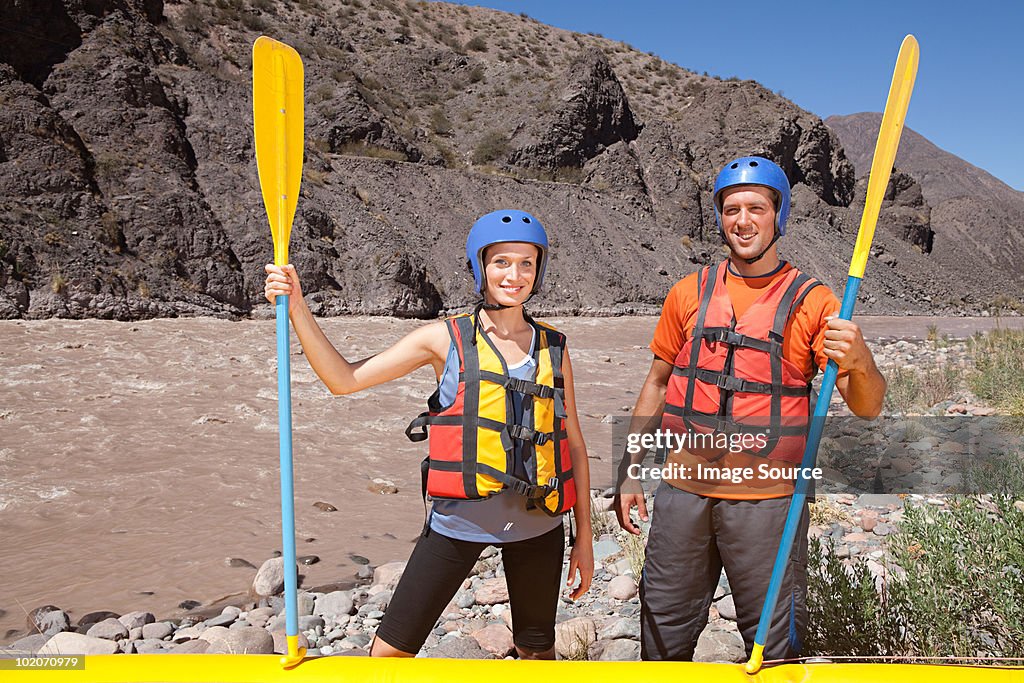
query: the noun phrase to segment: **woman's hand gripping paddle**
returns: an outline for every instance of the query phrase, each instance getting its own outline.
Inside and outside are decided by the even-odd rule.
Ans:
[[[271,229],[274,248],[274,263],[280,266],[288,263],[288,245],[301,182],[304,144],[303,69],[301,59],[293,48],[262,35],[253,45],[253,101],[255,150],[261,190]],[[281,498],[286,610],[287,653],[282,659],[282,665],[288,669],[302,661],[306,651],[298,646],[296,552],[294,530],[294,516],[290,379],[288,296],[278,296],[276,302]]]
[[[913,35],[907,35],[901,46],[881,123],[870,173],[866,199],[839,315],[839,319],[850,320],[861,280],[864,273],[884,193],[889,181],[918,67],[919,47]],[[774,613],[785,571],[806,498],[807,478],[799,477],[796,484],[755,637],[750,658],[745,667],[747,673],[753,674],[760,670],[763,662],[763,652],[769,626]],[[828,361],[811,423],[801,466],[805,472],[814,466],[826,416],[836,382],[838,367],[833,359]]]

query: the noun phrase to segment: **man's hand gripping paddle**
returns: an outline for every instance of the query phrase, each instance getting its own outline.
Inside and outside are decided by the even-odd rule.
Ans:
[[[883,196],[891,174],[918,67],[919,47],[913,35],[907,35],[901,45],[877,141],[870,173],[866,199],[839,315],[839,319],[850,320],[867,261]],[[763,662],[763,650],[806,498],[807,479],[802,477],[797,480],[756,633],[750,658],[745,667],[747,673],[752,674],[760,670]],[[801,465],[804,473],[814,466],[825,420],[837,377],[838,367],[832,359],[828,361],[816,404]]]
[[[274,248],[274,264],[282,266],[288,263],[288,245],[300,187],[303,159],[304,112],[303,107],[303,68],[301,59],[293,48],[262,35],[253,45],[253,101],[255,150],[261,190],[270,225]],[[294,529],[294,511],[290,378],[288,296],[278,296],[276,303],[280,458],[283,552],[285,583],[287,653],[282,659],[282,665],[288,669],[302,661],[306,650],[298,648],[296,552]]]

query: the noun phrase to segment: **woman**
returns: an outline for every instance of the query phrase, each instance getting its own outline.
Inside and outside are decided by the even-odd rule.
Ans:
[[[273,304],[277,296],[289,295],[290,317],[309,363],[333,395],[350,394],[403,376],[430,363],[438,380],[438,389],[428,401],[428,411],[414,420],[406,432],[413,441],[429,438],[429,458],[423,462],[427,491],[433,499],[432,511],[372,643],[371,656],[414,656],[488,544],[500,547],[510,599],[514,642],[520,658],[553,659],[555,621],[564,545],[561,515],[573,510],[578,536],[570,554],[568,585],[580,580],[570,596],[575,600],[588,590],[594,571],[587,454],[576,412],[572,370],[563,334],[528,317],[522,305],[541,287],[548,259],[548,240],[542,224],[523,211],[503,210],[484,215],[472,227],[466,241],[466,255],[482,300],[471,315],[461,315],[418,328],[381,353],[355,362],[346,361],[325,336],[305,304],[295,268],[266,265],[266,296]]]

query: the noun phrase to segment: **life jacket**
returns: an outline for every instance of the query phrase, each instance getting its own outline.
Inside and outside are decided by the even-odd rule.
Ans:
[[[527,498],[527,507],[539,507],[553,517],[568,512],[575,504],[576,492],[565,422],[564,383],[561,366],[566,337],[561,332],[526,317],[536,332],[536,342],[532,356],[537,365],[535,382],[511,377],[503,358],[485,332],[476,324],[474,316],[464,314],[447,319],[446,324],[459,358],[458,386],[454,402],[444,407],[440,403],[440,387],[428,400],[428,410],[413,420],[405,432],[411,441],[421,441],[429,437],[425,492],[435,499],[478,500],[512,489]],[[528,481],[515,475],[514,443],[519,443]],[[523,396],[522,419],[517,423],[512,398],[513,391]]]
[[[806,441],[811,389],[802,369],[783,357],[783,336],[788,320],[807,294],[821,283],[793,268],[766,289],[737,321],[725,283],[727,261],[714,268],[704,267],[698,277],[699,308],[694,328],[677,356],[667,387],[662,429],[677,435],[724,435],[743,445],[742,453],[792,463],[801,462]],[[713,462],[729,451],[704,441],[701,447],[685,449],[689,452]]]

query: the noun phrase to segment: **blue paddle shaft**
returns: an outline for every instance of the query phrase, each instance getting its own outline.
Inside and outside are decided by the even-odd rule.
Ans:
[[[276,323],[278,382],[280,462],[283,552],[286,608],[286,636],[298,635],[297,606],[297,578],[294,524],[294,498],[292,448],[292,419],[290,387],[290,340],[288,310],[288,296],[277,296],[276,301]]]
[[[764,646],[775,608],[806,499],[807,477],[797,477],[794,493],[789,506],[786,520],[755,637],[755,643]],[[837,379],[838,367],[834,360],[829,360],[823,375],[822,383],[815,407],[801,464],[802,472],[814,466],[826,418]],[[845,320],[851,320],[861,278],[849,275],[838,318]]]

